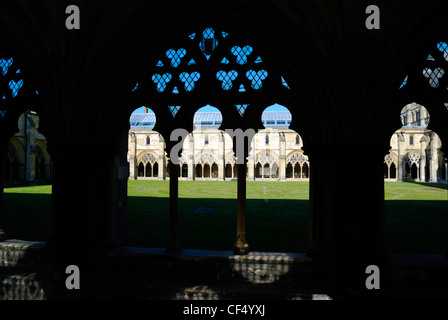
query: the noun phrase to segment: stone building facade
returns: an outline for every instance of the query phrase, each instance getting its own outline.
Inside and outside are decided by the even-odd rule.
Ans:
[[[441,149],[442,143],[438,135],[427,128],[430,123],[430,116],[423,106],[413,103],[404,108],[401,115],[403,125],[391,138],[391,149],[384,161],[384,177],[386,181],[408,181],[442,183],[448,181],[448,172]],[[310,162],[303,149],[304,143],[300,135],[287,127],[291,122],[290,112],[265,112],[262,119],[265,129],[258,132],[252,143],[252,150],[248,156],[247,180],[296,181],[309,181]],[[220,181],[237,179],[237,174],[232,138],[224,131],[219,129],[222,121],[221,113],[197,113],[195,120],[195,129],[184,141],[179,178],[183,180],[213,180]],[[28,112],[21,115],[18,121],[18,132],[11,138],[5,160],[4,175],[6,187],[14,186],[46,184],[51,183],[51,158],[48,152],[46,139],[39,131],[39,116],[34,112]],[[161,135],[153,130],[156,120],[154,113],[132,114],[130,121],[131,125],[128,138],[129,179],[134,180],[140,179],[163,180],[169,178],[168,157],[165,151],[165,143]]]
[[[413,103],[404,108],[401,115],[403,126],[391,137],[391,150],[384,160],[384,177],[386,181],[399,181],[444,182],[448,181],[446,164],[444,164],[444,156],[441,151],[442,143],[437,134],[427,128],[430,121],[429,113],[423,106]],[[247,173],[248,180],[268,180],[277,181],[298,180],[309,181],[310,162],[303,149],[303,142],[300,134],[287,128],[291,122],[290,112],[265,112],[262,120],[266,129],[258,132],[252,143],[252,150],[248,156]],[[232,140],[229,135],[219,129],[221,118],[219,113],[197,113],[195,119],[195,130],[185,139],[181,162],[180,178],[186,180],[231,180],[237,178]],[[154,179],[163,180],[169,177],[168,160],[163,139],[160,134],[152,130],[156,120],[154,113],[146,114],[132,114],[131,119],[131,129],[129,133],[129,146],[128,159],[130,166],[130,179]]]
[[[4,183],[6,187],[10,187],[28,185],[49,184],[51,181],[51,158],[47,151],[47,142],[45,137],[38,131],[39,125],[39,116],[34,112],[30,111],[21,115],[18,120],[18,132],[11,137],[5,159],[3,171],[4,177]]]

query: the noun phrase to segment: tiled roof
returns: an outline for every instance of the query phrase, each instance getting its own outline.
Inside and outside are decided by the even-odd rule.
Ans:
[[[266,128],[288,128],[291,122],[292,118],[291,114],[288,112],[264,112],[262,116],[262,121]],[[218,112],[199,112],[195,114],[194,121],[195,127],[208,128],[219,128],[222,123],[222,115]],[[141,114],[132,114],[130,118],[131,129],[135,130],[142,129],[151,130],[155,127],[156,117],[154,113],[143,113]]]

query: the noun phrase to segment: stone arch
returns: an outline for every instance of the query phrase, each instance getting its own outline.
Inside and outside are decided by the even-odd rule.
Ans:
[[[157,178],[159,175],[159,170],[160,168],[158,155],[153,152],[144,150],[146,151],[144,151],[140,152],[137,157],[137,161],[138,175],[139,178]]]
[[[294,152],[289,153],[287,157],[286,158],[286,164],[292,169],[292,173],[290,174],[291,178],[300,179],[308,179],[309,177],[309,162],[308,157],[301,152],[297,151],[292,151]]]

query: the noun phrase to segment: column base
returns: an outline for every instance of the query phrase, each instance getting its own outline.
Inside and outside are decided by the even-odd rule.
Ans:
[[[234,254],[237,255],[247,255],[250,253],[249,246],[247,243],[239,242],[237,242],[234,247]]]

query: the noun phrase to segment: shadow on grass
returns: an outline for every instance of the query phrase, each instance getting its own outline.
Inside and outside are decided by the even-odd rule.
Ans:
[[[385,202],[386,212],[385,230],[386,242],[389,252],[406,253],[445,253],[448,243],[448,201],[391,200]],[[251,251],[304,252],[308,246],[309,228],[309,200],[279,200],[247,199],[247,238]],[[233,250],[236,235],[237,201],[233,199],[179,199],[179,235],[182,247],[187,248],[210,250]],[[32,241],[47,241],[50,232],[51,218],[51,194],[20,194],[4,193],[4,227],[8,238]],[[128,197],[128,241],[125,245],[147,247],[165,247],[168,240],[169,223],[168,214],[169,202],[168,198],[141,197]]]
[[[431,183],[413,182],[404,182],[406,183],[413,184],[425,187],[435,188],[445,190],[447,190],[447,199],[448,197],[448,185],[446,184],[435,183]]]

